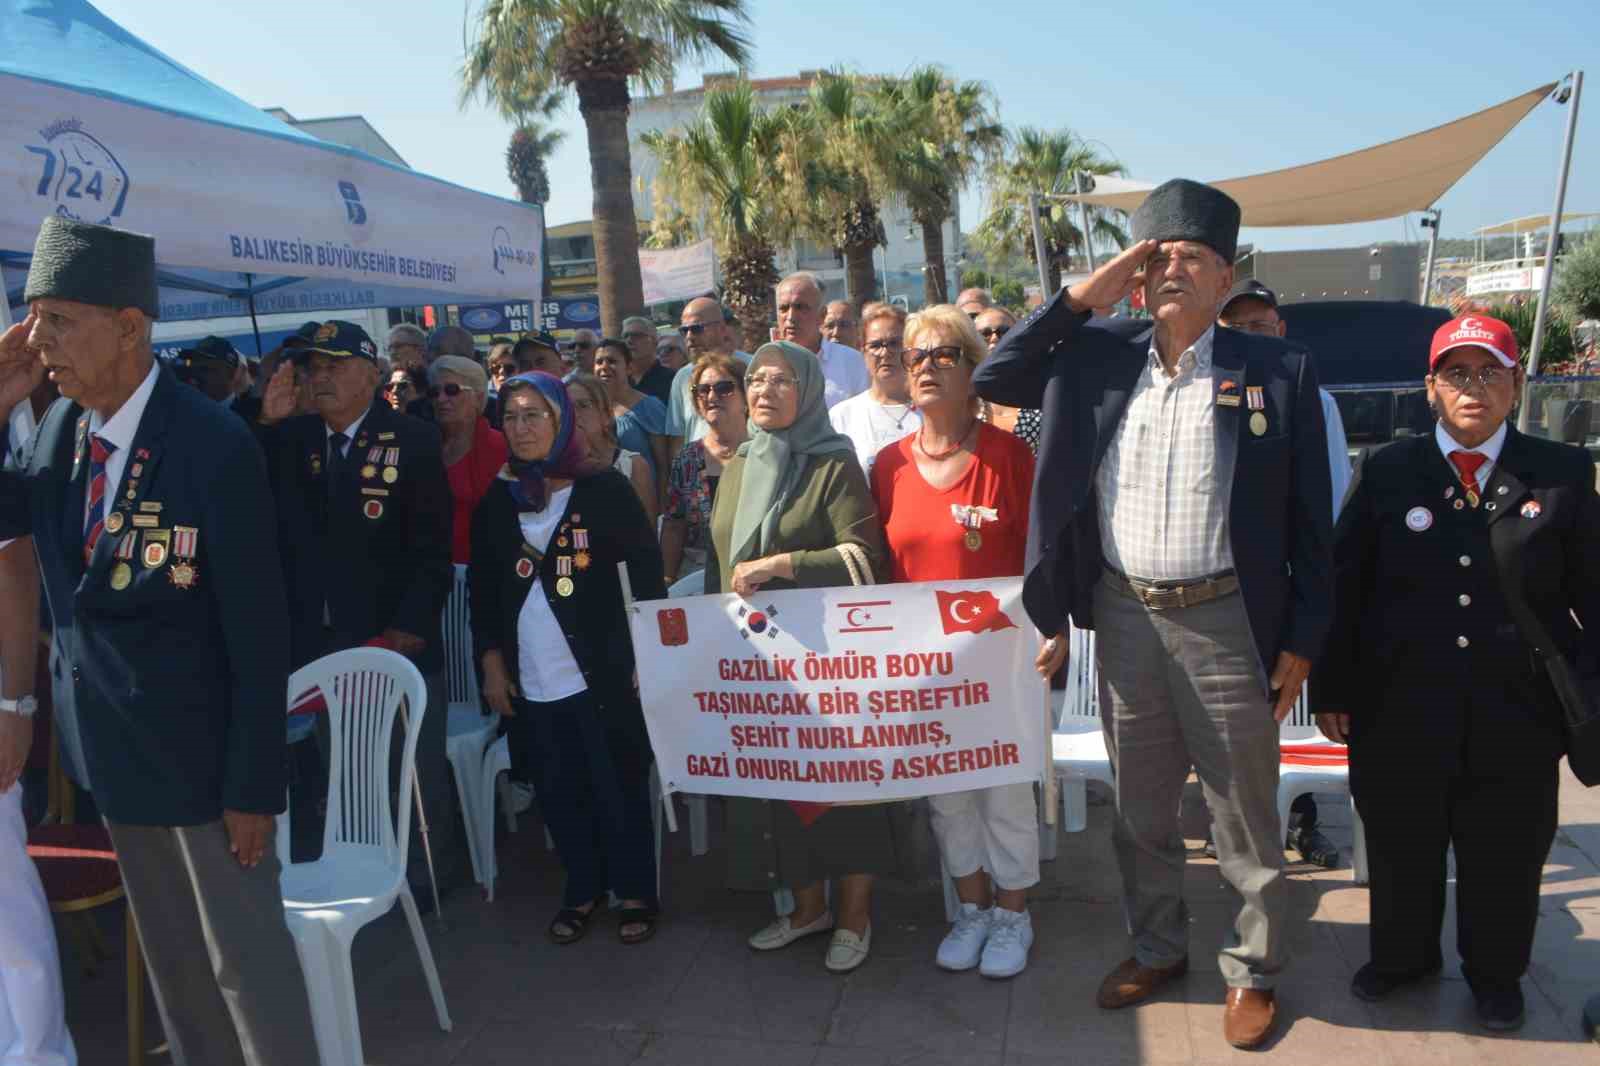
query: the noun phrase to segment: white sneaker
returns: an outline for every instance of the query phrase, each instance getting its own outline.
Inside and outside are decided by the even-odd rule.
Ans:
[[[864,934],[860,936],[847,929],[839,929],[834,932],[825,959],[825,968],[831,972],[839,974],[848,973],[859,967],[868,957],[871,941],[871,928],[869,924]]]
[[[988,938],[983,948],[980,969],[982,977],[1000,979],[1014,977],[1025,969],[1033,938],[1029,912],[1015,912],[996,907],[992,911]]]
[[[990,935],[992,909],[980,909],[976,904],[963,902],[951,930],[940,943],[936,958],[938,967],[951,971],[965,971],[979,965],[980,957],[984,954],[985,944]]]
[[[808,925],[800,927],[794,927],[789,916],[783,916],[750,936],[746,942],[751,948],[760,951],[776,950],[787,946],[796,940],[833,929],[834,921],[831,911],[824,911],[821,916]]]

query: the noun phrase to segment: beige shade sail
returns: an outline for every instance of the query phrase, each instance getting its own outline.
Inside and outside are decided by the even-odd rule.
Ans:
[[[1211,182],[1241,204],[1244,227],[1333,225],[1379,220],[1429,208],[1556,87],[1553,82],[1476,113],[1407,137],[1321,161],[1256,175]],[[1066,198],[1127,211],[1137,208],[1147,193],[1141,190],[1103,191],[1097,185],[1097,192]]]
[[[1513,235],[1547,229],[1551,216],[1547,213],[1538,215],[1526,216],[1477,229],[1474,233],[1482,237],[1505,235]],[[1600,217],[1600,213],[1592,212],[1562,212],[1562,223],[1587,220]]]

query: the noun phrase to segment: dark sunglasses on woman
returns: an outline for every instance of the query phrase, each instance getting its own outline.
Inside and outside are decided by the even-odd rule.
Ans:
[[[935,369],[946,370],[954,367],[961,362],[963,351],[960,346],[942,346],[931,349],[905,348],[903,355],[903,364],[908,371],[915,371],[926,361],[930,361]]]
[[[384,392],[388,393],[407,392],[411,391],[413,386],[408,382],[400,381],[402,382],[390,382],[385,384],[384,388]]]
[[[1010,327],[1004,326],[991,326],[993,327],[983,328],[978,330],[979,334],[986,340],[996,340],[1004,337],[1008,332]]]
[[[449,383],[444,385],[435,385],[428,388],[427,395],[432,399],[437,399],[441,396],[455,397],[466,391],[472,391],[454,383]]]
[[[726,398],[734,394],[737,388],[736,382],[728,380],[723,380],[712,383],[706,383],[695,386],[694,391],[695,395],[703,400],[709,399],[713,394],[720,398]]]

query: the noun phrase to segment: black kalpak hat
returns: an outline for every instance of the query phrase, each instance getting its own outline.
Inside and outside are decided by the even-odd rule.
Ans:
[[[153,320],[160,316],[154,237],[54,215],[45,218],[38,233],[22,299],[27,303],[39,298],[54,298],[115,309],[136,308]]]
[[[1130,231],[1134,240],[1191,241],[1204,244],[1216,251],[1230,264],[1234,261],[1242,212],[1236,201],[1216,188],[1187,179],[1173,179],[1153,189],[1130,216]]]
[[[1254,278],[1247,278],[1236,282],[1223,302],[1218,312],[1218,317],[1224,315],[1231,304],[1242,298],[1249,298],[1261,301],[1274,309],[1278,308],[1278,299],[1274,291]]]
[[[356,324],[341,320],[329,320],[321,324],[312,334],[305,346],[293,350],[293,358],[298,362],[304,362],[316,353],[336,358],[361,358],[377,365],[377,349],[367,332]]]

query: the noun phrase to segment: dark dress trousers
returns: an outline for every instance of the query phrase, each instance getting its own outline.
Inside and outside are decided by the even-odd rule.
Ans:
[[[530,776],[543,814],[568,874],[564,905],[579,906],[606,891],[654,903],[657,896],[651,806],[660,800],[648,788],[653,757],[634,680],[635,659],[617,566],[626,562],[632,594],[639,600],[663,599],[666,594],[660,552],[650,524],[630,483],[610,469],[575,481],[562,520],[541,561],[524,541],[516,502],[505,479],[494,481],[472,518],[472,557],[468,569],[472,625],[477,656],[499,650],[516,691],[520,692],[519,619],[528,595],[544,595],[587,686],[587,691],[568,699],[545,703],[516,702],[516,716],[505,723],[515,769]],[[578,566],[577,530],[587,531],[588,566]],[[518,567],[523,559],[534,559],[536,567]],[[570,577],[559,573],[571,564]]]
[[[1600,500],[1594,492],[1594,463],[1584,450],[1523,435],[1512,428],[1475,509],[1462,503],[1464,492],[1432,433],[1395,442],[1360,462],[1336,531],[1336,611],[1327,647],[1309,685],[1316,711],[1350,714],[1351,786],[1366,828],[1371,880],[1371,959],[1380,971],[1402,974],[1439,966],[1448,847],[1455,847],[1459,948],[1468,982],[1515,982],[1527,968],[1537,917],[1541,871],[1557,824],[1557,762],[1564,749],[1560,705],[1510,605],[1524,603],[1564,655],[1592,677],[1600,663]]]
[[[1104,570],[1095,482],[1097,469],[1121,421],[1139,374],[1147,372],[1153,324],[1148,320],[1094,319],[1070,310],[1063,291],[1013,328],[973,375],[978,394],[991,402],[1043,411],[1025,564],[1024,603],[1037,628],[1049,634],[1062,630],[1069,615],[1080,628],[1093,629],[1093,590]],[[1263,669],[1270,673],[1281,650],[1315,659],[1331,618],[1331,492],[1325,428],[1311,356],[1282,341],[1217,327],[1212,351],[1215,387],[1232,378],[1238,385],[1261,386],[1271,433],[1259,437],[1248,431],[1246,405],[1216,407],[1218,471],[1231,474],[1229,533],[1240,589]]]
[[[283,918],[277,861],[270,834],[260,864],[245,870],[230,853],[223,810],[272,815],[284,809],[288,617],[279,571],[273,502],[260,448],[239,418],[161,368],[132,441],[121,486],[107,486],[107,514],[116,514],[85,564],[83,556],[89,415],[66,398],[51,406],[27,467],[0,474],[0,538],[32,533],[54,625],[56,660],[69,700],[56,700],[57,713],[75,715],[90,789],[112,836],[174,1058],[230,1066],[290,1066],[316,1055],[308,1004],[295,950]]]

